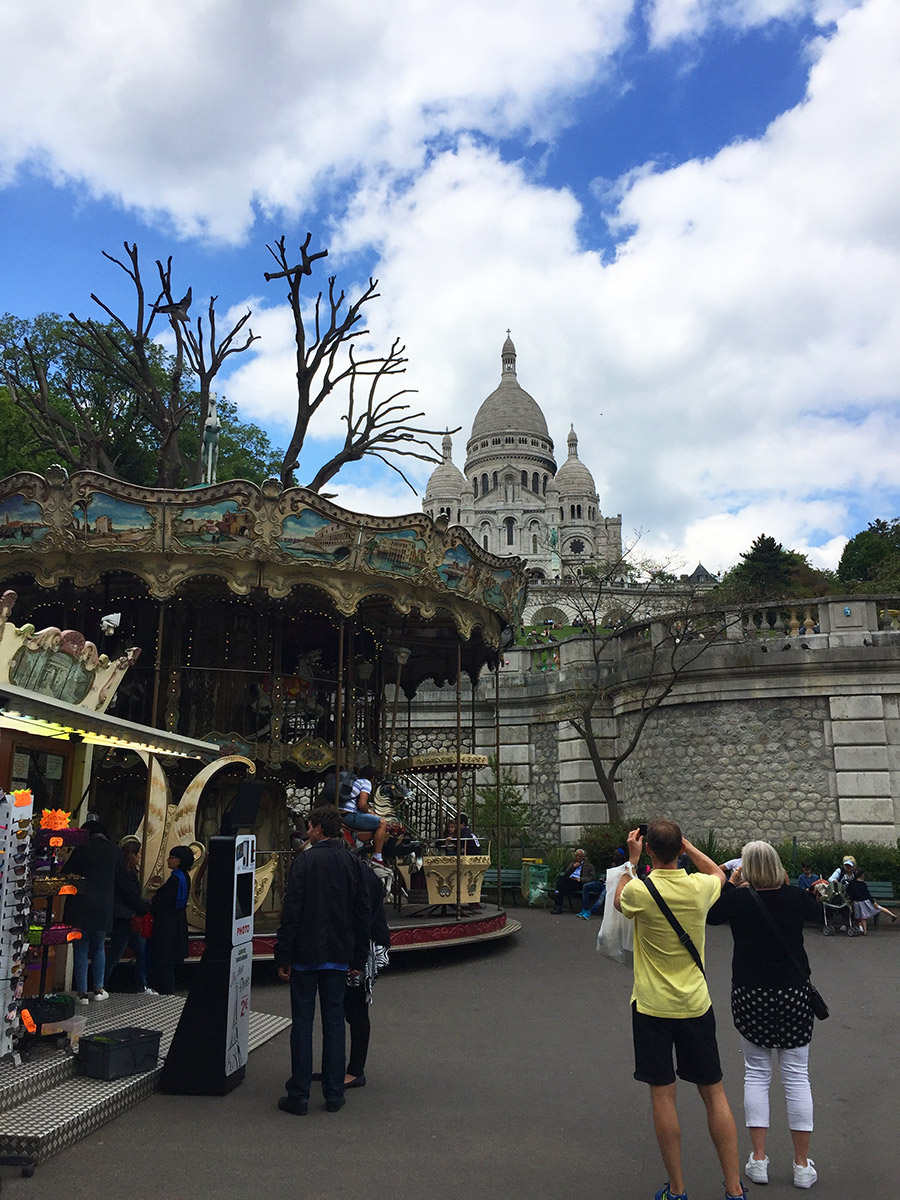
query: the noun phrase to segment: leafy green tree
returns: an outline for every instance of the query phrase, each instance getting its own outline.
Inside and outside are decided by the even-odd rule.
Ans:
[[[514,773],[510,767],[502,767],[500,773],[500,827],[498,831],[497,777],[497,761],[495,756],[489,756],[489,773],[494,782],[477,788],[473,817],[475,829],[482,842],[486,839],[491,842],[493,860],[497,862],[497,853],[499,848],[501,866],[508,861],[512,845],[527,835],[531,815],[528,803],[523,797],[521,787],[516,781]]]
[[[7,389],[0,385],[0,478],[22,471],[41,472],[55,460],[53,453],[43,448],[22,414],[10,397]]]
[[[0,376],[8,385],[0,390],[0,434],[4,434],[0,451],[0,477],[22,469],[40,472],[55,461],[72,470],[90,469],[143,486],[182,485],[197,481],[189,466],[200,462],[202,394],[178,385],[184,416],[173,431],[166,431],[152,416],[139,390],[125,382],[112,360],[129,355],[128,344],[119,326],[93,324],[94,336],[107,346],[108,360],[85,346],[80,323],[49,312],[26,321],[6,313],[0,320]],[[245,478],[258,483],[279,471],[283,455],[259,426],[241,421],[235,405],[223,398],[218,405],[220,428],[218,479]],[[151,342],[144,347],[143,362],[159,396],[171,393],[178,362],[159,345]],[[161,475],[161,455],[174,462],[176,458],[162,446],[173,435],[179,473]]]
[[[876,584],[883,580],[891,587],[890,580],[895,578],[900,571],[900,518],[895,518],[888,522],[879,517],[847,542],[838,566],[837,575],[841,582],[848,585],[863,583]]]
[[[741,598],[749,600],[781,598],[787,594],[791,583],[791,569],[795,562],[795,556],[769,535],[761,534],[751,545],[750,549],[740,555],[741,561],[723,578],[723,590],[731,591]]]
[[[820,570],[812,566],[806,556],[794,550],[787,550],[770,535],[761,534],[752,544],[749,550],[740,555],[741,561],[723,576],[716,595],[724,599],[742,603],[817,596],[829,593],[835,589],[835,577],[833,572]]]

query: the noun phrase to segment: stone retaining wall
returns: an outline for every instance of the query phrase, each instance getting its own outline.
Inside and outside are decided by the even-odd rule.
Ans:
[[[854,598],[816,600],[822,631],[792,638],[767,627],[756,640],[740,627],[739,638],[710,645],[651,719],[636,750],[622,768],[618,792],[625,815],[638,817],[667,812],[701,837],[710,828],[730,843],[756,836],[818,840],[840,837],[894,844],[900,833],[900,631],[887,628],[877,600]],[[589,648],[584,638],[560,643],[558,668],[540,664],[531,649],[507,649],[500,674],[501,758],[514,772],[533,808],[535,838],[577,843],[584,825],[607,820],[607,809],[585,745],[567,721],[568,702]],[[606,708],[595,712],[594,731],[603,747],[626,744],[641,684],[628,673],[640,670],[640,656],[625,656],[619,663]],[[421,689],[412,706],[412,724],[455,732],[455,705],[439,689]],[[493,681],[475,690],[476,750],[494,754]],[[463,711],[470,714],[471,696],[466,680]]]

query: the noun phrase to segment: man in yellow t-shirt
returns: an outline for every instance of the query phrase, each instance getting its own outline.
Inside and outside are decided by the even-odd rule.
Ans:
[[[723,1087],[713,1013],[705,976],[681,941],[644,882],[634,876],[645,843],[652,865],[651,880],[704,961],[706,914],[718,898],[725,879],[720,867],[683,837],[680,828],[671,820],[657,820],[648,825],[645,840],[637,828],[628,835],[629,872],[621,877],[614,899],[615,907],[634,922],[634,987],[632,995],[632,1016],[636,1079],[650,1085],[656,1136],[669,1178],[654,1200],[686,1200],[681,1158],[681,1142],[676,1103],[676,1072],[673,1068],[673,1050],[679,1078],[697,1085],[707,1111],[709,1130],[725,1175],[726,1200],[741,1200],[747,1194],[740,1180],[737,1134],[734,1119]],[[676,865],[680,854],[687,854],[697,872],[690,875]]]

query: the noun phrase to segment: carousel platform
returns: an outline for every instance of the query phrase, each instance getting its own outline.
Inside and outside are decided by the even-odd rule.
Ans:
[[[178,1023],[185,997],[112,994],[109,1000],[78,1011],[87,1017],[86,1035],[120,1028],[135,1027],[162,1031],[159,1062],[153,1070],[114,1081],[104,1081],[77,1074],[76,1056],[68,1050],[36,1045],[19,1065],[11,1061],[0,1062],[0,1156],[21,1156],[38,1164],[83,1138],[149,1096],[156,1089],[162,1065]],[[251,1011],[249,1045],[251,1052],[290,1026],[290,1019]]]
[[[458,920],[455,905],[433,906],[424,901],[404,904],[398,913],[392,901],[385,901],[385,911],[391,933],[391,953],[433,949],[491,941],[512,935],[521,929],[521,923],[510,916],[505,909],[490,905],[465,905]],[[253,961],[264,961],[274,959],[275,931],[255,933],[253,939]],[[191,939],[189,961],[199,961],[204,949],[203,939]]]

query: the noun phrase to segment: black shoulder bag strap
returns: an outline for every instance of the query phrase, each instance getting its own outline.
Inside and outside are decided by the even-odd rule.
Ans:
[[[676,934],[679,940],[691,956],[694,962],[705,978],[705,970],[699,954],[689,934],[685,931],[648,875],[642,880]]]
[[[810,970],[803,967],[800,961],[786,941],[782,933],[771,914],[754,887],[748,884],[748,888],[765,920],[800,977],[809,987],[812,1000],[813,1012],[817,1019],[824,1020],[829,1016],[829,1010],[824,999],[812,983]]]

